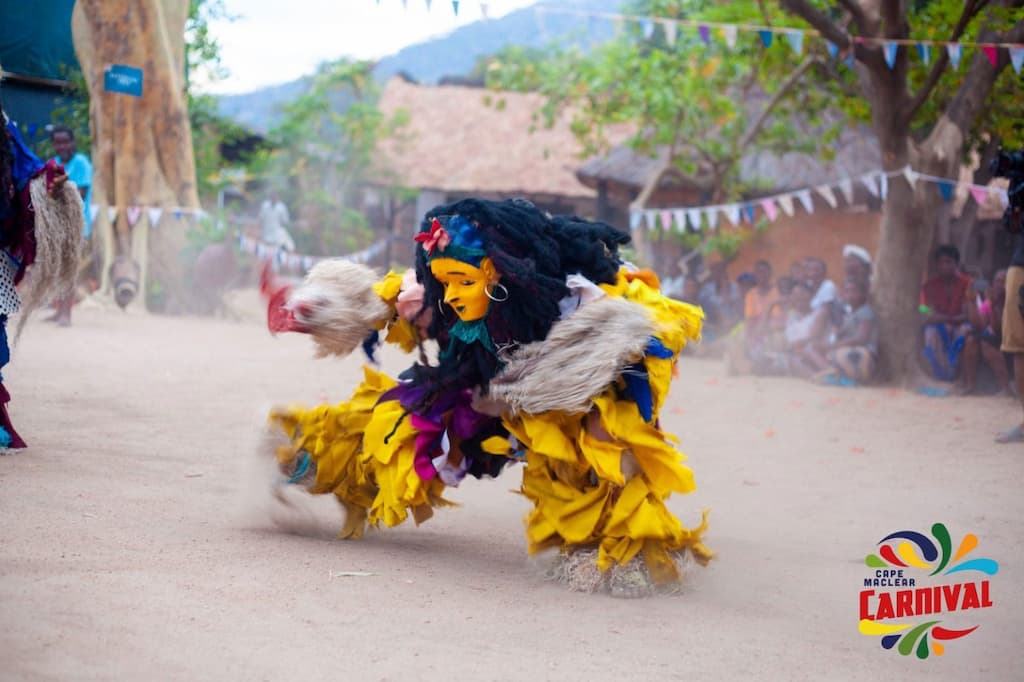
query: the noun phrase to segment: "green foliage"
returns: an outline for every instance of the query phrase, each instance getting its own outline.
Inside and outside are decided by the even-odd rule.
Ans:
[[[299,206],[301,218],[307,229],[293,233],[299,250],[317,254],[344,253],[368,246],[372,238],[366,216],[354,207],[361,205],[359,194],[366,179],[372,175],[376,179],[386,178],[385,169],[380,166],[376,153],[378,141],[396,134],[408,123],[408,113],[400,112],[389,118],[377,108],[379,90],[372,76],[372,63],[342,59],[321,65],[306,93],[285,106],[282,121],[270,132],[275,150],[264,155],[259,168],[269,177],[288,179],[276,187],[292,206]],[[395,196],[408,194],[399,190]]]
[[[713,36],[710,45],[704,45],[695,29],[680,26],[674,45],[670,46],[663,26],[658,24],[651,39],[645,39],[637,22],[628,22],[616,39],[588,54],[554,47],[544,52],[511,48],[492,57],[485,70],[490,88],[539,92],[546,97],[536,123],[550,126],[566,112],[586,157],[606,151],[613,140],[608,133],[618,124],[630,124],[635,133],[629,141],[638,152],[652,154],[667,149],[674,169],[706,188],[716,201],[734,198],[756,188],[740,183],[738,160],[755,148],[777,151],[817,151],[825,155],[839,130],[822,115],[830,100],[814,87],[799,86],[785,90],[758,128],[754,123],[801,59],[784,46],[763,47],[755,34],[741,34],[734,48],[727,47],[720,35]],[[624,11],[649,16],[725,22],[763,23],[762,3],[748,0],[720,4],[701,0],[640,0],[628,4]],[[791,121],[798,111],[806,128],[797,130]],[[807,78],[817,75],[811,68]]]

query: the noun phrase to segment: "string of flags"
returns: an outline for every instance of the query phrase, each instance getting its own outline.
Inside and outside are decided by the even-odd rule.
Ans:
[[[180,220],[186,217],[198,219],[208,216],[207,212],[202,209],[179,207],[164,208],[160,207],[126,206],[122,209],[116,206],[107,206],[96,204],[89,204],[88,211],[90,224],[94,223],[102,210],[110,225],[114,225],[122,214],[130,227],[134,227],[140,218],[144,215],[148,217],[150,228],[156,228],[165,215],[172,215],[175,219]]]
[[[254,256],[258,259],[270,259],[279,271],[283,270],[299,273],[306,273],[315,265],[326,258],[291,252],[283,248],[250,238],[239,232],[238,239],[238,246],[243,253]],[[386,249],[389,239],[383,239],[364,249],[340,257],[358,263],[366,263],[382,253]]]
[[[591,11],[571,8],[558,8],[540,4],[534,10],[543,31],[543,14],[560,14],[613,21],[617,29],[629,22],[638,23],[645,40],[652,40],[659,25],[669,47],[674,46],[681,27],[695,29],[702,43],[711,45],[714,30],[731,50],[736,46],[739,31],[757,33],[762,44],[766,49],[773,45],[777,36],[782,37],[794,53],[803,54],[805,36],[822,37],[818,30],[748,24],[738,24]],[[894,39],[851,36],[853,43],[881,46],[885,60],[890,69],[894,68],[899,50],[913,48],[925,67],[931,63],[933,48],[944,49],[954,69],[959,69],[965,47],[982,51],[993,66],[997,65],[1000,50],[1007,50],[1014,71],[1019,74],[1024,66],[1024,43],[985,43],[965,41],[941,41],[922,39]],[[840,55],[839,47],[826,39],[827,50],[832,59]],[[854,60],[851,50],[843,54],[846,64],[852,66]]]
[[[489,18],[489,7],[490,3],[485,1],[479,1],[478,4],[482,17],[485,19]],[[461,5],[465,5],[465,1],[455,0],[451,0],[451,4],[454,15],[458,16]],[[431,11],[433,4],[432,0],[423,0],[423,1],[428,12]],[[409,5],[409,0],[400,0],[403,8],[407,10]],[[382,0],[376,0],[376,4],[380,7]]]
[[[669,208],[632,209],[630,213],[630,229],[635,232],[642,228],[655,229],[660,225],[665,230],[700,232],[704,226],[713,231],[717,230],[722,215],[736,227],[744,223],[753,225],[759,214],[773,222],[782,214],[793,217],[799,205],[808,215],[815,212],[815,195],[833,209],[839,208],[839,196],[847,206],[854,204],[854,190],[861,185],[874,197],[882,201],[886,200],[890,178],[902,177],[913,187],[916,182],[935,183],[944,202],[952,202],[957,187],[965,187],[978,206],[984,206],[994,194],[1004,209],[1009,205],[1008,191],[1002,188],[963,182],[920,173],[908,166],[898,171],[872,171],[855,178],[845,178],[835,183],[803,188],[747,201],[723,204]]]

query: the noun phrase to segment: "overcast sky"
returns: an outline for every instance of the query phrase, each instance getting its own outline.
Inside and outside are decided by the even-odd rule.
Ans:
[[[228,13],[240,17],[232,22],[216,22],[210,27],[221,45],[223,65],[230,71],[229,79],[205,87],[208,91],[218,93],[238,93],[292,80],[310,72],[322,61],[346,56],[364,59],[378,58],[392,54],[405,46],[447,33],[455,28],[481,19],[481,0],[461,0],[457,17],[449,0],[433,0],[428,13],[426,0],[407,0],[408,9],[403,8],[402,0],[364,0],[224,0]],[[497,17],[519,8],[534,4],[537,0],[491,0],[486,3],[489,17]]]

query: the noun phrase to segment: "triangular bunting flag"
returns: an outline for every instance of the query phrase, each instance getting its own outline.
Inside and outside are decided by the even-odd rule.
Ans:
[[[662,227],[666,232],[671,230],[673,222],[673,216],[671,210],[663,210],[660,215],[662,223]]]
[[[734,48],[737,40],[738,30],[736,25],[728,25],[723,28],[723,33],[727,47]]]
[[[946,180],[937,181],[938,188],[944,202],[950,202],[953,197],[955,185],[952,181]]]
[[[801,190],[794,193],[795,195],[808,213],[813,213],[813,204],[810,192],[809,190]]]
[[[94,223],[98,214],[100,207],[94,204],[90,204],[89,209],[89,220],[90,224]]]
[[[1024,64],[1024,46],[1008,47],[1011,63],[1015,72],[1019,74]]]
[[[984,206],[988,197],[988,191],[987,187],[978,185],[970,185],[969,190],[976,203],[980,206]]]
[[[887,198],[888,188],[888,175],[883,172],[879,174],[879,181],[880,197],[884,202]]]
[[[981,48],[987,57],[990,63],[994,67],[996,67],[998,63],[998,53],[996,45],[982,45]]]
[[[830,57],[834,59],[838,54],[839,50],[837,45],[836,45],[830,41],[826,41],[827,46],[827,50]]]
[[[142,214],[142,208],[138,206],[129,206],[126,210],[126,215],[128,222],[130,226],[134,226]]]
[[[686,215],[684,209],[677,209],[673,211],[673,218],[678,231],[683,232],[685,231],[686,219]]]
[[[852,205],[854,200],[853,189],[853,182],[848,178],[842,180],[838,182],[838,187],[842,193],[847,204]]]
[[[903,170],[903,175],[906,180],[911,188],[914,188],[919,174],[910,167],[910,166],[906,166]]]
[[[432,2],[432,0],[425,0],[425,2],[426,8],[428,12],[431,10]]]
[[[918,54],[921,60],[926,67],[930,64],[931,54],[931,45],[924,43],[918,43],[916,46]]]
[[[875,174],[869,173],[861,176],[861,181],[871,194],[876,197],[880,197],[879,189],[876,183]]]
[[[667,43],[669,47],[673,47],[676,40],[678,27],[675,21],[669,20],[665,20],[663,23],[663,28]]]
[[[706,45],[710,45],[710,30],[708,26],[703,24],[698,27],[698,31],[701,41]]]
[[[748,221],[752,224],[754,223],[755,215],[755,206],[752,204],[745,204],[743,208],[745,214]]]
[[[818,194],[822,196],[832,209],[837,208],[837,200],[832,188],[828,185],[821,185],[815,188]]]
[[[740,223],[740,206],[737,204],[731,204],[726,206],[724,210],[727,217],[734,225],[738,226]]]
[[[622,35],[624,28],[624,19],[621,15],[617,15],[612,18],[613,26],[613,33],[616,38]]]
[[[157,207],[153,208],[148,208],[148,214],[149,222],[151,227],[156,227],[159,223],[164,209]]]
[[[717,229],[718,220],[719,216],[719,207],[709,207],[705,212],[706,218],[708,222],[709,228],[713,231]]]
[[[794,216],[794,211],[793,196],[790,194],[786,194],[780,196],[776,199],[779,205],[787,216]]]
[[[894,67],[899,45],[894,42],[886,42],[883,46],[883,50],[886,63],[891,70]]]
[[[653,230],[657,228],[658,224],[658,212],[655,210],[646,210],[645,213],[645,220],[646,226],[648,230]]]
[[[845,57],[844,62],[847,67],[851,69],[855,69],[855,59],[854,55],[851,50]]]
[[[698,209],[687,209],[687,216],[688,222],[694,232],[700,232],[702,227],[701,220],[701,211]]]
[[[643,213],[640,211],[632,211],[630,214],[630,225],[631,231],[635,231],[639,228],[640,224],[643,219]]]
[[[962,55],[962,45],[958,43],[949,43],[947,46],[947,53],[950,61],[954,68],[958,70]]]
[[[117,221],[118,211],[117,207],[111,206],[107,208],[107,214],[108,220],[112,225]]]
[[[458,15],[459,7],[459,0],[454,0],[452,1],[453,11],[456,16]]]
[[[403,11],[408,9],[408,0],[402,0]]]
[[[653,35],[655,26],[653,20],[646,17],[640,20],[642,34],[645,40],[650,40]]]
[[[774,202],[771,198],[767,198],[760,201],[761,205],[770,221],[773,221],[777,218],[778,210]]]
[[[480,2],[481,17],[485,20],[489,19],[488,8],[488,3],[484,2]]]
[[[804,33],[803,31],[788,31],[786,35],[787,40],[792,50],[797,54],[802,54],[803,47]]]
[[[765,48],[769,48],[772,44],[773,40],[773,32],[768,30],[760,30],[758,31],[762,43]]]

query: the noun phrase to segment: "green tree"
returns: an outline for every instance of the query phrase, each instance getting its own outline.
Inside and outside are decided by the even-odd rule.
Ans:
[[[373,236],[361,207],[360,194],[367,177],[387,178],[376,152],[379,141],[398,132],[409,118],[403,112],[388,118],[377,106],[379,90],[372,76],[372,63],[343,60],[321,64],[306,93],[284,107],[282,120],[269,134],[276,150],[264,156],[262,173],[269,177],[287,178],[292,182],[278,189],[290,196],[305,229],[294,235],[300,250],[318,254],[344,253],[367,246]]]
[[[1024,131],[1014,125],[1020,109],[1009,104],[1021,101],[1021,81],[1007,68],[1009,60],[1005,50],[1000,50],[994,67],[982,51],[965,50],[965,64],[954,70],[945,49],[934,47],[932,64],[926,67],[907,44],[899,47],[891,68],[883,51],[886,40],[930,40],[993,43],[1024,43],[1024,0],[920,0],[896,2],[873,0],[842,0],[834,4],[816,0],[778,0],[785,11],[820,32],[821,36],[856,59],[856,72],[837,70],[832,84],[850,115],[870,122],[880,144],[884,169],[894,172],[908,165],[926,174],[956,179],[961,165],[971,151],[990,155],[996,141],[1020,145]],[[920,287],[943,203],[934,184],[893,181],[884,207],[874,290],[881,320],[882,350],[894,379],[913,379],[918,371],[916,348],[920,319],[915,313]]]
[[[574,48],[539,51],[513,47],[500,52],[477,70],[487,75],[489,86],[499,90],[534,91],[545,95],[544,104],[534,123],[551,126],[557,118],[571,112],[571,125],[587,157],[601,153],[609,148],[609,131],[619,124],[630,124],[636,131],[628,143],[639,152],[662,160],[633,203],[636,208],[645,207],[652,193],[668,175],[700,191],[699,201],[710,203],[735,199],[771,185],[771,178],[740,179],[740,158],[759,148],[781,153],[799,151],[831,155],[830,145],[840,130],[823,116],[830,104],[828,93],[805,82],[826,77],[825,51],[796,54],[785,48],[767,48],[758,40],[744,39],[729,47],[720,37],[706,41],[692,29],[672,30],[676,25],[660,22],[647,28],[632,21],[624,26],[616,39],[587,53]],[[747,0],[722,4],[703,0],[641,0],[627,4],[623,12],[668,19],[696,19],[707,21],[771,23],[764,3]],[[736,239],[706,241],[705,246],[722,252],[734,250]],[[801,134],[791,122],[798,113],[802,123],[816,134]]]

